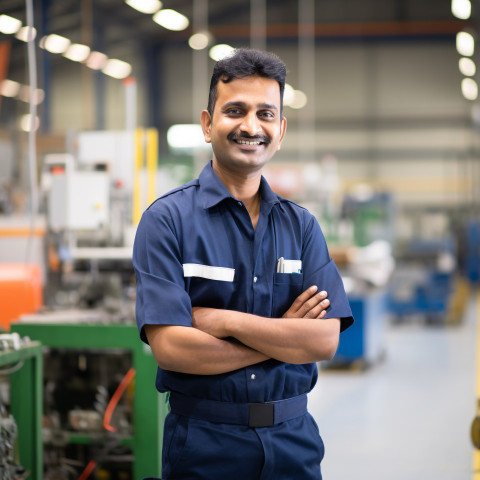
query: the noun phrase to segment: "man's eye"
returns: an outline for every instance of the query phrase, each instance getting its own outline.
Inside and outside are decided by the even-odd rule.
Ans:
[[[259,116],[269,119],[272,118],[274,118],[274,114],[271,112],[267,111],[265,112],[261,112]]]
[[[229,115],[237,115],[241,114],[241,111],[239,109],[233,108],[231,109],[229,109],[225,112]]]

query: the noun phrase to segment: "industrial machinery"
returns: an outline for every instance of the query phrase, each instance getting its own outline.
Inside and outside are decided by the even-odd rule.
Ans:
[[[40,444],[40,421],[39,408],[35,408],[32,404],[33,395],[41,396],[39,372],[41,368],[41,349],[38,342],[31,342],[28,337],[21,338],[17,333],[11,334],[0,334],[0,480],[23,480],[27,478],[40,479],[41,465]],[[11,394],[19,374],[23,374],[29,384],[30,394],[27,399],[17,396],[18,390]],[[18,428],[18,421],[21,416],[20,408],[22,403],[24,408],[28,408],[22,419],[24,428]],[[24,441],[28,439],[29,445],[20,452],[17,443],[20,439]]]
[[[162,421],[167,411],[166,398],[155,390],[154,383],[156,364],[150,349],[144,347],[138,339],[138,333],[135,325],[109,323],[103,322],[91,312],[89,321],[78,312],[57,312],[53,314],[41,314],[25,316],[21,322],[12,325],[12,330],[21,335],[27,335],[40,341],[44,345],[43,394],[34,399],[42,408],[43,475],[35,480],[105,479],[136,480],[150,475],[161,476]],[[25,380],[22,376],[11,391],[18,396],[25,388]],[[21,431],[26,431],[25,416],[19,415],[17,422]],[[19,445],[21,449],[28,448],[29,438],[22,437]]]
[[[0,403],[0,479],[5,480],[19,480],[26,477],[26,472],[23,466],[16,463],[14,453],[14,447],[17,434],[17,425],[12,415],[7,413],[6,408]]]
[[[397,258],[401,265],[397,270],[394,275],[389,303],[389,309],[395,320],[401,320],[407,316],[417,316],[422,318],[428,323],[432,324],[447,323],[449,306],[451,300],[454,284],[456,266],[455,243],[452,238],[445,237],[436,240],[416,239],[409,242],[397,250]]]
[[[161,476],[161,459],[162,425],[166,403],[154,388],[156,364],[150,349],[140,342],[134,315],[135,294],[134,275],[131,258],[134,233],[142,210],[155,198],[155,178],[157,166],[157,132],[150,129],[119,132],[84,132],[77,135],[77,149],[71,153],[45,155],[41,174],[42,195],[40,211],[44,213],[44,262],[41,266],[43,281],[43,305],[34,313],[18,312],[21,316],[9,326],[13,333],[28,336],[43,345],[42,366],[38,375],[41,391],[24,395],[32,390],[31,371],[21,369],[16,374],[10,391],[15,401],[12,412],[18,428],[18,450],[26,457],[25,466],[31,473],[30,480],[97,480],[133,480],[152,475]],[[39,412],[42,428],[32,429],[31,415],[27,410]],[[32,438],[32,432],[38,432],[38,442]]]

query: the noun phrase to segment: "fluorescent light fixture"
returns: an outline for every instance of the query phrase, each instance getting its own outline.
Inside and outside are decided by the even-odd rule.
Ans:
[[[130,64],[126,62],[116,59],[109,59],[106,63],[102,70],[103,73],[117,79],[123,79],[129,76],[132,70],[132,68]]]
[[[235,49],[231,46],[227,44],[217,44],[210,48],[209,53],[210,58],[214,59],[212,60],[218,61],[232,54],[232,53]]]
[[[452,14],[456,17],[465,20],[471,17],[471,4],[470,0],[452,0],[451,4],[451,8]]]
[[[176,11],[171,9],[164,9],[159,11],[153,16],[153,20],[158,24],[167,29],[175,31],[180,31],[186,29],[189,25],[189,21],[187,17]]]
[[[469,58],[468,58],[463,57],[459,59],[459,69],[461,73],[465,76],[470,77],[474,76],[476,72],[476,66],[474,62]]]
[[[27,115],[23,115],[20,119],[20,127],[22,131],[29,132],[31,131],[32,123],[32,118],[30,114],[25,114]],[[35,117],[35,121],[33,123],[33,127],[35,131],[39,128],[40,122],[38,117],[39,116]]]
[[[87,60],[86,61],[86,65],[90,68],[94,70],[101,70],[106,64],[108,60],[108,59],[107,55],[97,51],[92,51],[94,52],[91,52]]]
[[[90,49],[87,45],[79,44],[71,44],[67,50],[63,55],[65,57],[73,61],[84,62],[88,57],[90,53]]]
[[[167,144],[173,149],[208,149],[211,147],[205,141],[201,125],[197,124],[177,124],[170,127],[167,132]]]
[[[33,27],[29,26],[24,26],[16,33],[15,37],[20,40],[25,42],[32,41],[35,39],[37,34],[37,30]]]
[[[45,39],[43,45],[44,49],[52,53],[57,53],[55,54],[63,53],[67,50],[70,45],[70,40],[62,36],[55,34],[49,34]]]
[[[21,85],[21,84],[15,81],[10,80],[6,79],[1,83],[0,88],[0,94],[6,97],[16,97],[19,93]]]
[[[195,50],[202,50],[206,48],[209,44],[211,40],[211,35],[207,32],[199,32],[194,34],[189,38],[188,42],[190,47]]]
[[[162,6],[162,2],[158,0],[124,0],[128,5],[136,10],[146,14],[152,14],[158,11]]]
[[[475,46],[475,42],[474,38],[470,33],[463,31],[457,33],[456,38],[456,49],[460,55],[468,57],[473,55]]]
[[[3,14],[0,17],[0,32],[7,34],[14,34],[18,32],[22,26],[22,22],[16,18]]]
[[[478,86],[476,82],[471,78],[465,78],[462,80],[461,87],[462,93],[464,97],[468,100],[476,100],[478,96]]]

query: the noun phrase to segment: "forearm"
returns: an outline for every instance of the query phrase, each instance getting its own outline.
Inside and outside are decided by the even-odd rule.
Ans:
[[[332,359],[335,354],[338,344],[340,329],[340,320],[336,318],[327,319],[311,318],[267,318],[241,312],[208,308],[194,312],[194,326],[218,338],[233,337],[254,350],[261,352],[268,357],[285,362],[300,364]]]
[[[264,354],[246,346],[220,339],[194,328],[178,326],[168,326],[146,325],[145,331],[154,356],[159,366],[163,369],[183,373],[202,375],[211,375],[224,373],[255,364],[268,359]]]
[[[337,348],[339,339],[340,323],[339,319],[315,319],[281,318],[270,319],[240,312],[228,311],[223,311],[225,315],[225,330],[227,335],[235,337],[244,344],[268,356],[284,362],[299,364],[332,359]],[[221,310],[216,312],[221,315]]]

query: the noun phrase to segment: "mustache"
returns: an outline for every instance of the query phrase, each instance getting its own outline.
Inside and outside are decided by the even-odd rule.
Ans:
[[[266,144],[270,143],[270,138],[264,135],[255,135],[251,136],[247,134],[234,132],[231,132],[231,133],[227,135],[227,139],[233,141],[238,140],[255,141],[259,141]]]

